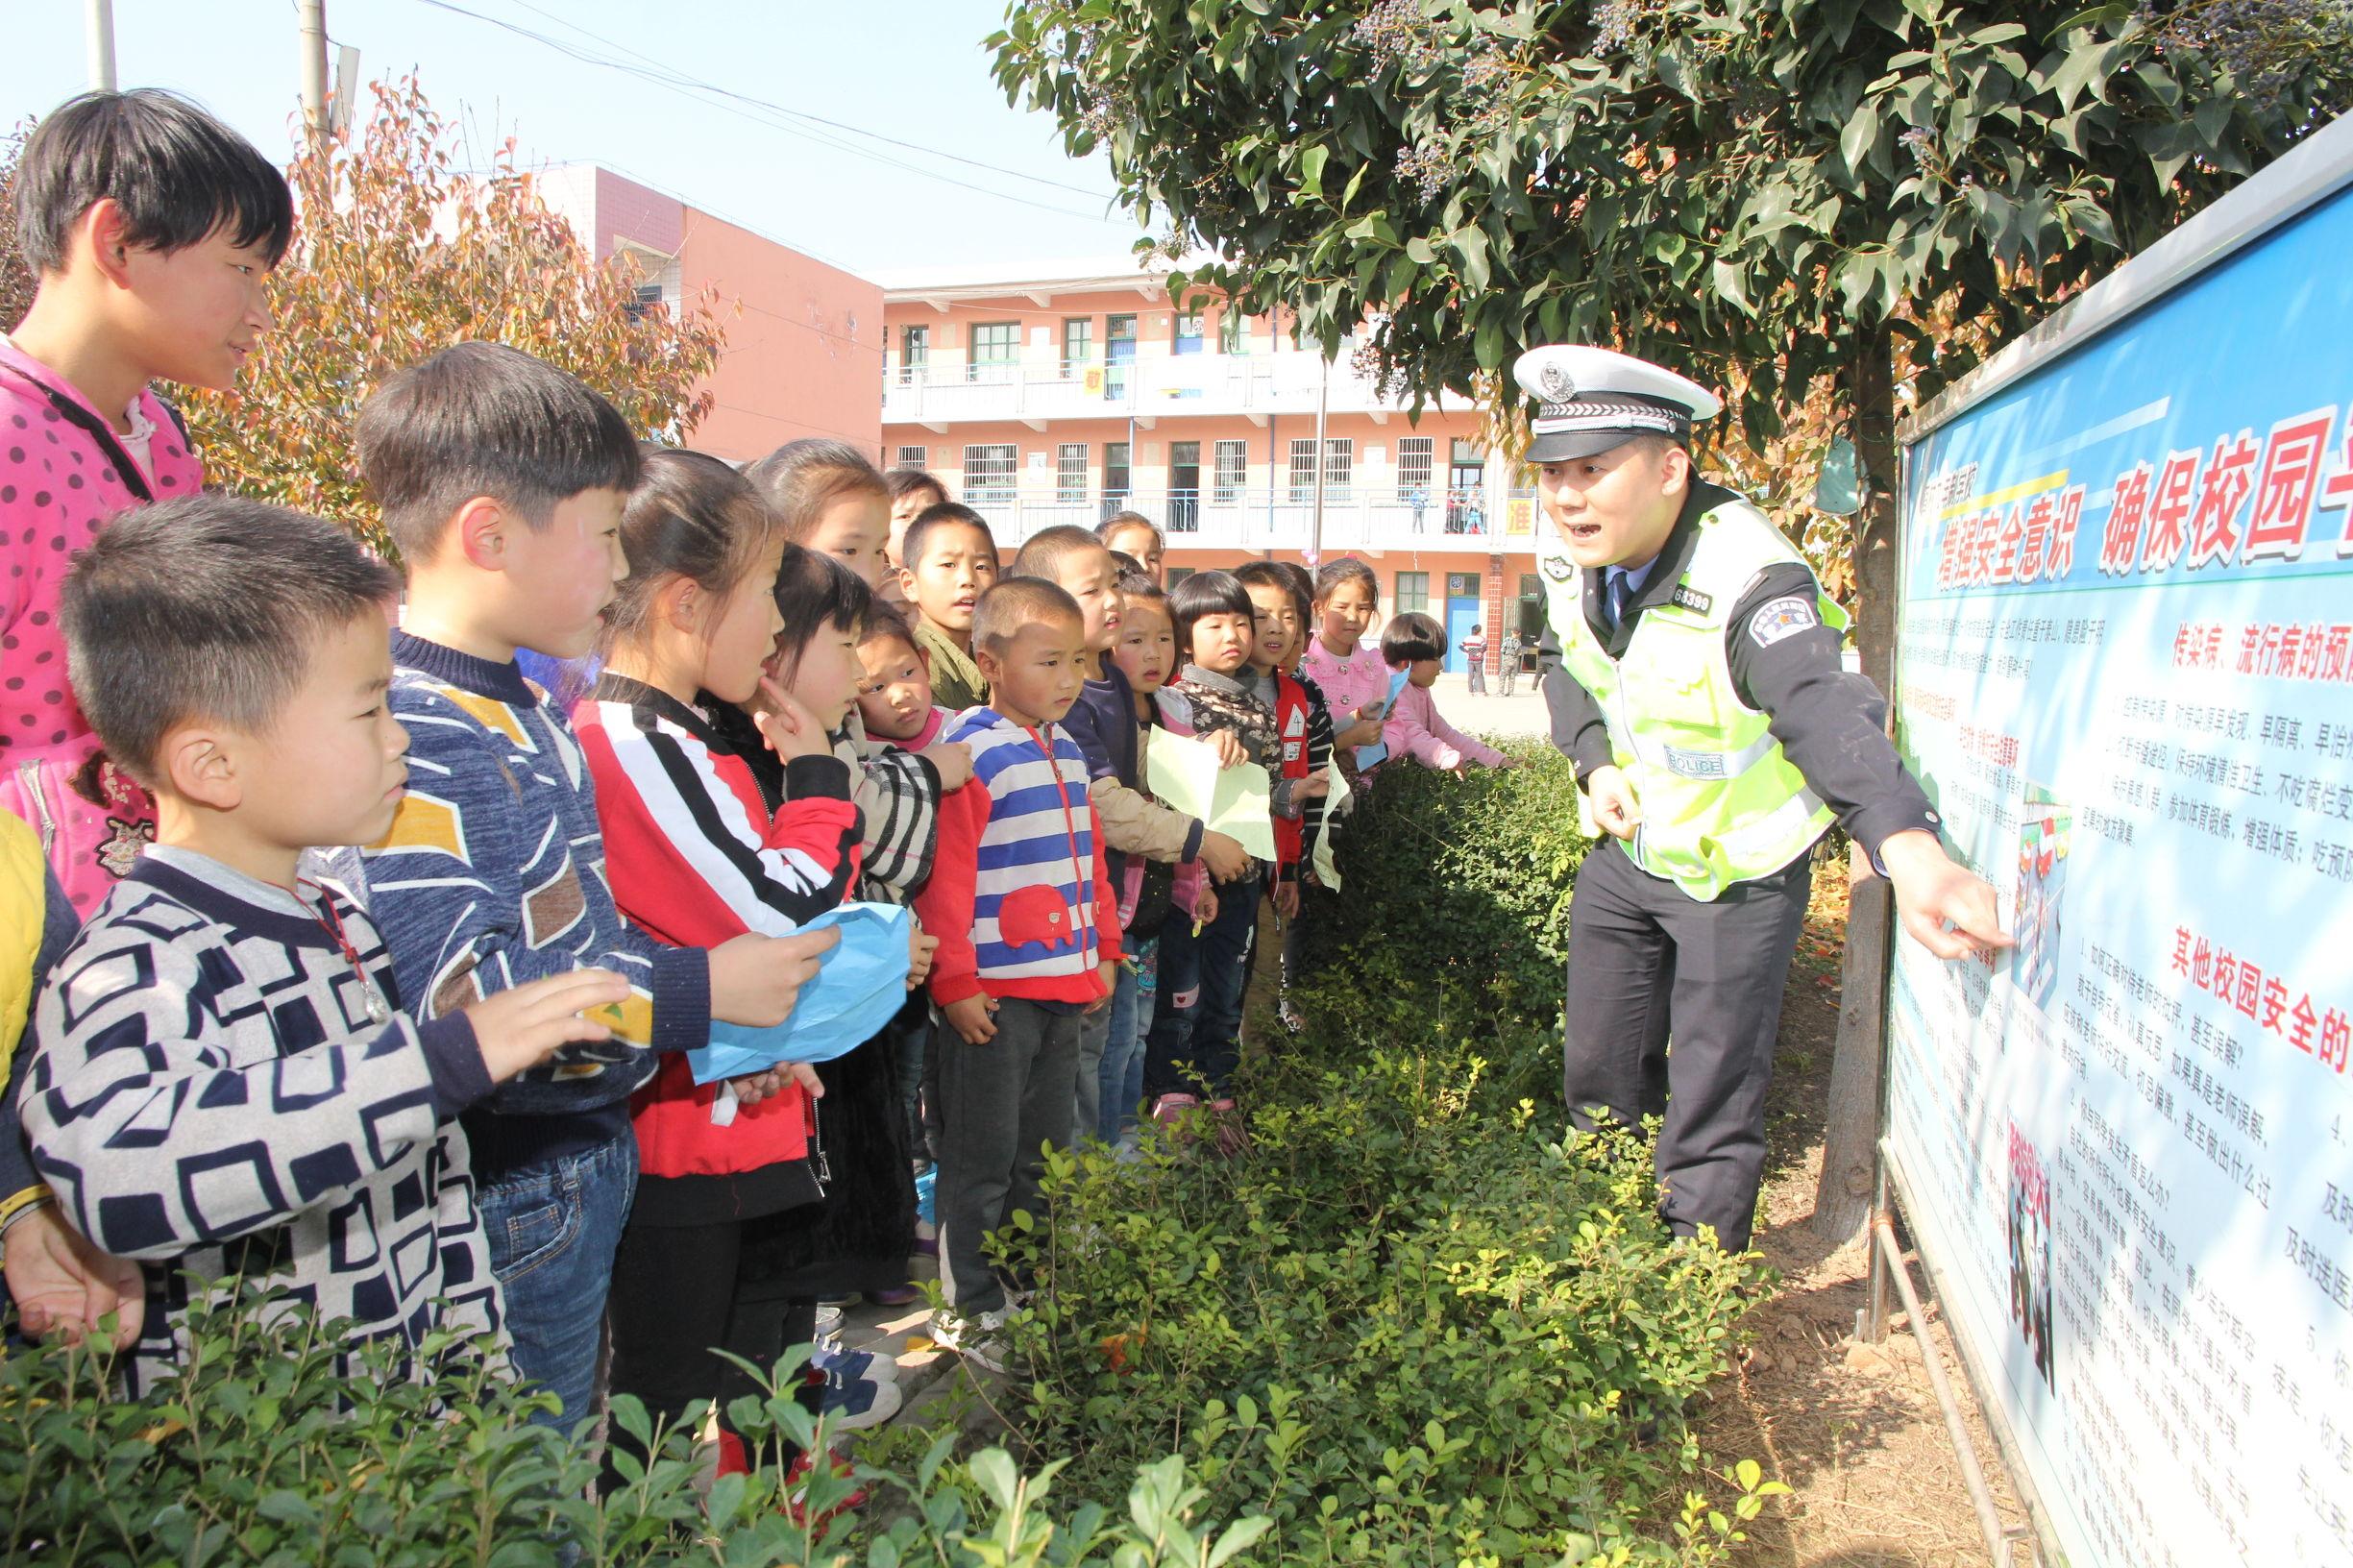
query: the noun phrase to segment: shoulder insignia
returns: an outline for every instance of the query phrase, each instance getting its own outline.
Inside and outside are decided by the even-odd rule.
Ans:
[[[1806,597],[1788,596],[1768,601],[1752,614],[1749,623],[1749,635],[1758,648],[1767,648],[1820,624],[1814,604]]]
[[[1545,576],[1556,582],[1564,582],[1569,579],[1574,570],[1572,563],[1564,557],[1554,555],[1547,555],[1540,560],[1540,568]]]
[[[1671,600],[1677,606],[1703,615],[1712,611],[1712,597],[1679,582],[1672,592]]]

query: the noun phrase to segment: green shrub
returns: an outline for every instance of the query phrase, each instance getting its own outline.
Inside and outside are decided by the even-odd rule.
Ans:
[[[1217,1510],[1264,1514],[1273,1531],[1251,1560],[1290,1564],[1688,1562],[1709,1561],[1738,1531],[1689,1489],[1703,1463],[1681,1417],[1686,1401],[1722,1367],[1737,1315],[1759,1283],[1748,1261],[1671,1239],[1658,1220],[1648,1143],[1623,1135],[1564,1147],[1558,1086],[1558,1002],[1569,889],[1581,854],[1567,763],[1547,751],[1523,769],[1456,778],[1413,768],[1385,775],[1347,832],[1343,896],[1321,901],[1312,930],[1322,976],[1297,992],[1308,1020],[1303,1036],[1253,1053],[1238,1087],[1250,1142],[1232,1159],[1157,1137],[1133,1163],[1096,1152],[1052,1158],[1046,1219],[1017,1216],[1007,1261],[1035,1269],[1041,1286],[1021,1339],[1032,1362],[1016,1419],[1037,1453],[1073,1457],[1068,1480],[1097,1489],[1153,1455],[1183,1454]],[[1750,1465],[1732,1481],[1743,1518],[1766,1490]]]
[[[706,1499],[697,1493],[691,1427],[653,1434],[634,1400],[616,1401],[613,1422],[657,1447],[650,1466],[621,1456],[624,1484],[602,1502],[589,1501],[598,1462],[588,1443],[526,1422],[547,1396],[526,1394],[454,1338],[428,1347],[442,1372],[431,1389],[397,1373],[390,1352],[369,1352],[348,1376],[334,1370],[338,1329],[252,1290],[190,1320],[186,1370],[146,1402],[110,1399],[104,1358],[56,1346],[14,1352],[0,1366],[0,1556],[12,1564],[346,1565],[355,1568],[520,1568],[556,1564],[567,1550],[585,1565],[712,1564],[893,1568],[901,1563],[1204,1567],[1221,1550],[1238,1551],[1266,1527],[1247,1519],[1219,1531],[1190,1524],[1205,1495],[1173,1457],[1128,1477],[1121,1515],[1086,1502],[1064,1519],[1049,1505],[1057,1465],[1024,1477],[1001,1449],[948,1465],[949,1441],[936,1441],[910,1477],[861,1467],[853,1481],[823,1474],[809,1482],[819,1516],[857,1485],[870,1490],[869,1524],[804,1527],[782,1507],[784,1440],[806,1447],[818,1436],[806,1412],[772,1390],[730,1409],[760,1460],[752,1477],[721,1478]]]

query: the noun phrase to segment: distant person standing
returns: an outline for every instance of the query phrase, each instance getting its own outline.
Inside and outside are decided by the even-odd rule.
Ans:
[[[1484,663],[1489,645],[1482,625],[1475,625],[1458,648],[1466,656],[1468,674],[1468,693],[1485,695]]]
[[[1512,696],[1524,646],[1517,628],[1507,629],[1499,648],[1499,695]]]

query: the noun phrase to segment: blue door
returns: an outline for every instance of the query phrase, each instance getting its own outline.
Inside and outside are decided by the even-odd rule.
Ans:
[[[1458,597],[1449,596],[1445,623],[1447,630],[1447,649],[1443,668],[1450,673],[1458,673],[1466,670],[1466,658],[1459,646],[1469,637],[1474,625],[1481,625],[1483,620],[1483,603],[1477,597]]]

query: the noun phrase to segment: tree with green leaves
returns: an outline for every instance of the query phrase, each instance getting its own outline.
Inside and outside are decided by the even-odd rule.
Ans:
[[[1258,309],[1286,305],[1327,352],[1365,321],[1375,368],[1407,393],[1495,394],[1521,350],[1547,341],[1599,342],[1661,361],[1728,392],[1740,438],[1757,445],[1821,388],[1859,453],[1866,499],[1851,533],[1859,641],[1867,673],[1886,685],[1894,639],[1896,420],[1973,364],[1976,346],[2007,338],[2253,171],[2353,97],[2353,13],[2342,0],[2186,0],[2152,6],[1924,0],[1026,0],[991,43],[1008,95],[1055,112],[1072,153],[1104,152],[1123,198],[1172,256],[1199,248],[1214,258],[1169,285],[1216,287]],[[1824,1184],[1842,1229],[1864,1212],[1836,1171]]]
[[[312,512],[355,528],[377,551],[397,553],[362,492],[351,454],[357,409],[389,373],[461,340],[489,340],[525,350],[569,370],[613,402],[637,432],[663,443],[681,443],[712,403],[708,382],[723,338],[711,295],[672,307],[638,304],[628,263],[598,261],[591,237],[578,234],[542,200],[510,141],[494,150],[483,172],[462,170],[455,138],[412,78],[374,86],[374,108],[348,141],[322,139],[304,150],[287,172],[298,210],[294,242],[271,281],[275,328],[262,336],[231,393],[176,393],[212,483]]]

